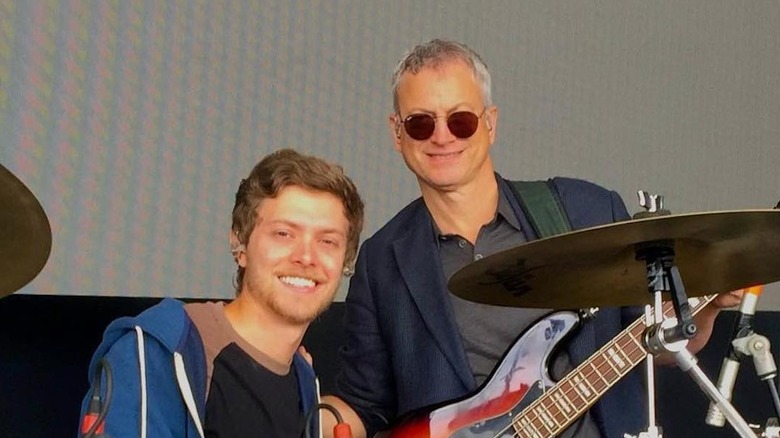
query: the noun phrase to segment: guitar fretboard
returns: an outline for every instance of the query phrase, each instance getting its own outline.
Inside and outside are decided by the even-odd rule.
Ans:
[[[578,418],[598,400],[601,396],[646,357],[646,351],[640,339],[646,327],[642,322],[644,318],[640,318],[591,356],[591,358],[576,368],[521,412],[513,421],[516,437],[525,438],[555,437]],[[713,299],[715,295],[707,297],[689,299],[693,315]],[[663,307],[664,316],[673,316],[673,308],[671,303],[665,303]]]

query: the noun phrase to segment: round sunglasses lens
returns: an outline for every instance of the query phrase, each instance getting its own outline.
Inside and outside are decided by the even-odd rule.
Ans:
[[[447,126],[452,134],[461,139],[465,139],[471,137],[477,130],[479,119],[477,115],[471,112],[465,111],[452,113],[447,119]]]
[[[404,127],[408,135],[412,138],[419,141],[429,139],[435,130],[435,120],[431,115],[425,114],[415,114],[406,118],[404,122]]]

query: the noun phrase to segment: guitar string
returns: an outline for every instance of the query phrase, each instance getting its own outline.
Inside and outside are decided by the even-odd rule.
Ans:
[[[599,357],[604,361],[598,366],[601,367],[605,362],[608,366],[603,367],[617,373],[612,383],[616,384],[621,378],[641,362],[642,358],[646,356],[646,350],[637,342],[644,328],[637,333],[633,333],[637,328],[643,326],[641,317],[635,321],[619,336],[606,344],[599,350],[592,361],[586,361],[566,376],[549,391],[544,392],[563,392],[563,396],[567,401],[571,392],[576,391],[574,385],[569,382],[575,374],[581,376],[585,368],[589,365],[592,369],[589,374],[585,375],[586,381],[595,373],[603,380],[605,374],[593,364]],[[535,421],[540,420],[541,416],[534,410],[544,403],[540,398],[524,409],[504,428],[493,438],[498,438],[512,427],[516,429],[512,436],[519,437],[521,432],[528,431],[528,427],[533,427],[538,431],[538,428],[534,425]],[[616,346],[623,338],[635,347],[628,355],[618,346],[618,351],[622,351],[629,362],[636,361],[627,367],[622,374],[604,357],[604,353]],[[590,401],[584,399],[580,393],[576,395],[586,403],[581,408],[575,407],[582,410],[572,417],[567,417],[565,413],[561,412],[564,416],[564,423],[560,426],[555,416],[549,416],[557,426],[558,431],[567,426],[582,414],[584,410],[596,402],[612,385],[607,384],[602,390],[598,390],[592,385],[588,385],[595,391],[597,396]],[[715,295],[703,297],[693,310],[694,315],[707,304],[714,299]],[[520,425],[520,430],[516,428],[521,417],[530,416],[527,420],[525,425]],[[671,304],[666,302],[662,311],[665,315],[670,310]],[[639,349],[643,354],[634,360],[628,356],[635,354]],[[563,387],[565,383],[570,383],[570,389],[566,391]],[[542,418],[541,424],[545,429],[550,430]],[[539,432],[534,433],[539,437]]]
[[[512,428],[517,426],[521,427],[511,436],[516,437],[520,437],[519,433],[527,431],[529,427],[534,427],[533,422],[539,419],[540,415],[534,410],[542,403],[539,398],[530,405],[524,409],[512,420],[508,426],[501,430],[492,438],[497,438]],[[574,405],[569,396],[570,391],[576,390],[570,383],[570,390],[563,389],[564,385],[570,381],[575,374],[582,375],[582,373],[590,361],[586,361],[558,382],[551,391],[544,391],[547,393],[554,391],[563,392],[563,397],[568,400],[570,405]],[[611,348],[617,345],[620,340],[625,337],[630,337],[635,329],[641,325],[641,318],[633,323],[617,338],[612,340],[599,349],[594,357],[601,357]],[[525,425],[518,425],[519,419],[525,417],[527,421]],[[619,372],[610,365],[611,369],[618,373],[615,379],[616,382],[620,377]],[[587,400],[579,396],[586,404],[582,409],[587,406]],[[562,428],[566,426],[566,422],[570,422],[573,419],[567,419]],[[580,409],[575,404],[574,409]]]
[[[586,363],[581,366],[583,370],[579,372],[572,372],[550,391],[561,392],[564,399],[569,401],[569,405],[573,407],[578,414],[571,417],[564,415],[564,422],[560,425],[555,416],[548,415],[556,425],[559,431],[566,427],[599,398],[604,393],[610,388],[608,384],[601,390],[597,390],[593,385],[589,385],[594,392],[591,396],[584,395],[582,391],[578,391],[572,380],[577,377],[589,379],[595,374],[604,375],[604,373],[599,374],[594,367],[592,371],[586,372],[585,368],[591,363]],[[603,371],[602,368],[613,371],[615,375],[613,383],[618,381],[644,358],[644,353],[637,359],[632,356],[642,348],[637,346],[635,338],[631,340],[632,330],[627,333],[624,333],[626,339],[617,339],[609,342],[604,350],[617,346],[629,364],[623,371],[618,370],[606,360],[600,364],[598,371]],[[535,435],[529,436],[539,436],[538,430],[542,427],[551,433],[550,427],[539,412],[539,407],[544,408],[543,402],[539,401],[528,407],[524,412],[530,411],[526,423],[512,436],[521,437],[520,432],[527,432],[532,428],[536,430]],[[635,348],[630,351],[618,345],[621,340],[626,342]],[[569,385],[568,389],[564,387],[567,383]],[[515,424],[508,426],[505,431]],[[597,358],[603,358],[601,354]]]
[[[602,370],[591,364],[599,358],[603,360],[601,366],[605,363],[610,366],[606,369],[611,369],[618,373],[613,384],[634,368],[646,356],[646,352],[638,340],[643,330],[635,333],[637,327],[642,327],[641,318],[628,327],[622,335],[611,341],[601,349],[592,361],[586,361],[552,388],[550,392],[563,390],[566,400],[571,400],[568,395],[577,390],[570,381],[572,376],[583,375],[580,370],[589,365],[594,369],[587,375],[586,379]],[[507,428],[499,433],[503,433],[511,427],[517,427],[518,418],[523,417],[525,412],[530,418],[526,419],[525,425],[520,425],[520,430],[515,430],[517,434],[528,432],[529,428],[533,428],[535,436],[540,436],[538,424],[549,431],[550,427],[538,412],[538,407],[544,407],[542,399],[538,399],[518,415]],[[626,354],[627,349],[617,350],[623,352],[627,359],[631,360],[630,356],[641,350],[642,354],[636,358],[634,363],[627,367],[621,375],[609,361],[605,359],[603,352],[618,344],[622,339],[637,347]],[[586,403],[581,407],[577,407],[575,403],[571,403],[577,409],[581,409],[574,417],[566,417],[565,413],[561,412],[564,416],[564,422],[561,426],[554,415],[546,415],[558,427],[557,431],[561,430],[581,415],[582,411],[596,402],[601,395],[609,389],[611,385],[607,385],[602,390],[598,390],[591,384],[591,389],[595,390],[598,396],[589,401],[583,397],[581,392],[577,393],[578,398]],[[704,298],[695,305],[694,314],[700,310],[716,296],[712,295]],[[664,309],[664,315],[669,312],[671,305],[667,302]],[[566,391],[563,387],[565,383],[569,383],[570,388]],[[605,378],[600,374],[601,380]]]

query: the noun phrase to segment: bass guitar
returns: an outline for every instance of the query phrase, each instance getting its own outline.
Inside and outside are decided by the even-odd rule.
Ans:
[[[574,311],[559,311],[550,314],[527,329],[513,344],[484,385],[475,393],[460,400],[434,408],[421,410],[401,422],[385,436],[393,438],[538,438],[557,436],[583,414],[609,389],[647,356],[641,339],[645,328],[642,317],[633,323],[558,382],[552,380],[547,371],[548,360],[559,344],[579,323],[580,316]],[[697,313],[716,296],[689,298],[692,314]],[[671,303],[665,303],[662,310],[666,316],[675,316]]]

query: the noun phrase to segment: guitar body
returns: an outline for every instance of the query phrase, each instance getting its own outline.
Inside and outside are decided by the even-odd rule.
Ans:
[[[501,438],[515,437],[512,421],[521,410],[554,384],[547,371],[547,365],[556,346],[579,324],[579,317],[575,312],[564,311],[553,313],[538,321],[523,333],[509,350],[483,386],[475,393],[455,402],[414,414],[391,430],[388,436],[394,438]]]

